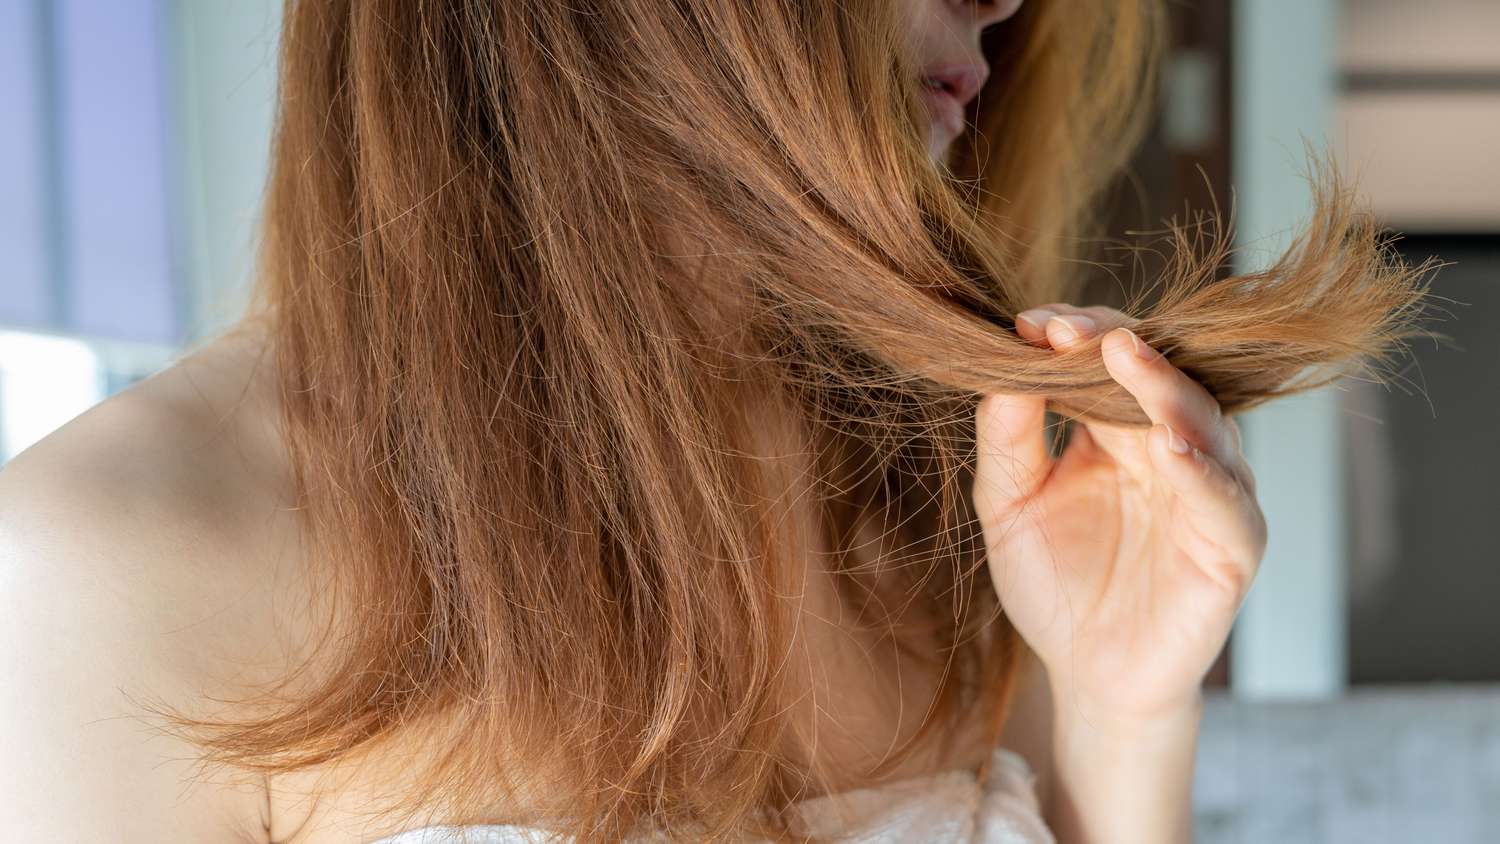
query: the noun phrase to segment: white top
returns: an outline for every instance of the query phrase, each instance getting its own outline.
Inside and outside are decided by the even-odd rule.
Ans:
[[[1006,748],[995,749],[988,780],[982,787],[973,771],[952,770],[811,798],[793,805],[809,833],[864,844],[907,842],[933,842],[937,844],[1056,844],[1040,814],[1035,788],[1035,775],[1023,757]],[[427,826],[383,838],[370,844],[541,844],[552,840],[543,830],[513,825]]]

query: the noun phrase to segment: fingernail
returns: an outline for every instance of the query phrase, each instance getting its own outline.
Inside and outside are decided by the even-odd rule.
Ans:
[[[1024,311],[1017,315],[1017,320],[1025,322],[1036,328],[1043,328],[1048,320],[1055,316],[1054,312],[1044,309],[1033,309]]]
[[[1165,426],[1168,436],[1168,447],[1174,452],[1183,455],[1189,454],[1190,446],[1185,439],[1180,436],[1171,426]]]
[[[1137,357],[1147,361],[1152,360],[1158,355],[1153,348],[1143,341],[1132,331],[1128,329],[1122,329],[1131,337],[1134,351]]]
[[[1074,314],[1054,316],[1048,324],[1055,323],[1060,326],[1059,332],[1066,343],[1071,343],[1092,333],[1097,328],[1094,320],[1086,316]]]

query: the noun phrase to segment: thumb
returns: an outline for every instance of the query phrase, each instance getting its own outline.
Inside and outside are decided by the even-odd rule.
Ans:
[[[1009,511],[1036,491],[1049,472],[1051,465],[1045,431],[1045,397],[1039,395],[995,394],[983,398],[976,410],[976,435],[977,459],[973,495],[980,520],[988,520]]]

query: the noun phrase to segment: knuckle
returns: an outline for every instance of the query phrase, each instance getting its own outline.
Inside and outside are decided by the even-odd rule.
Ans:
[[[1235,501],[1248,498],[1248,493],[1235,470],[1221,463],[1210,455],[1195,448],[1193,455],[1198,464],[1198,468],[1208,491],[1215,495],[1221,496],[1226,500]]]
[[[1268,538],[1268,526],[1263,514],[1259,507],[1252,507],[1249,528],[1250,553],[1252,560],[1259,561],[1263,555],[1267,546]]]
[[[1248,593],[1255,574],[1254,568],[1239,563],[1232,563],[1224,566],[1221,576],[1226,585],[1234,596],[1243,596]]]
[[[1253,498],[1256,494],[1257,481],[1253,471],[1247,462],[1242,458],[1237,462],[1238,473],[1247,492]]]
[[[1220,492],[1227,498],[1231,500],[1239,500],[1245,497],[1245,490],[1237,478],[1230,472],[1216,467],[1212,474],[1214,482]]]
[[[1232,417],[1226,417],[1222,416],[1222,409],[1220,406],[1222,423],[1223,427],[1230,451],[1238,456],[1241,451],[1243,446],[1241,430],[1238,425]]]
[[[1225,425],[1225,420],[1221,404],[1194,382],[1188,379],[1181,387],[1187,401],[1191,402],[1190,406],[1204,418],[1205,430],[1212,433],[1219,441],[1227,440],[1229,435]]]

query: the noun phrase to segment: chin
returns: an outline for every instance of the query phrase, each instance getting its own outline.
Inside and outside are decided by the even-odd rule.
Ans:
[[[928,149],[930,158],[935,165],[941,165],[946,166],[949,162],[949,155],[952,145],[951,141],[945,140],[939,136],[934,136],[928,143]]]
[[[956,138],[950,137],[950,133],[944,130],[940,125],[934,123],[928,126],[927,139],[927,147],[931,161],[937,165],[947,165],[950,161],[950,155],[953,144]]]
[[[947,150],[947,145],[934,141],[929,141],[928,146],[929,156],[934,163],[940,163],[946,160]]]

